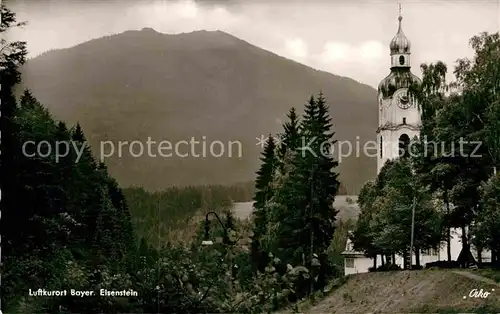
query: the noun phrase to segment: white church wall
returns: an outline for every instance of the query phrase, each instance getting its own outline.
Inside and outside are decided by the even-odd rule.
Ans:
[[[391,55],[391,64],[396,65],[406,66],[410,66],[411,62],[411,56],[407,54],[393,54],[395,55]],[[400,55],[401,57],[402,55],[405,59],[405,62],[401,65],[399,62]]]
[[[413,104],[409,109],[401,109],[392,98],[382,99],[379,96],[379,100],[382,103],[379,114],[379,126],[382,128],[387,127],[391,127],[391,129],[382,129],[379,133],[377,139],[378,143],[377,166],[379,172],[387,160],[397,158],[399,155],[399,139],[401,135],[406,134],[410,139],[410,140],[419,135],[418,127],[420,126],[420,111],[417,105]],[[382,140],[382,155],[380,154],[381,144]]]
[[[382,137],[382,156],[380,156],[380,150],[377,158],[377,167],[379,173],[380,170],[386,162],[387,160],[394,159],[399,157],[399,140],[402,134],[406,134],[411,140],[414,136],[418,136],[418,131],[413,129],[409,126],[401,126],[401,128],[396,130],[383,130],[379,133],[378,144],[380,149],[380,141]]]
[[[345,258],[344,269],[345,275],[369,272],[369,268],[373,267],[373,259],[371,258],[366,257],[362,256],[358,256],[352,257],[346,256]],[[377,267],[381,265],[381,256],[377,256]]]
[[[415,126],[420,124],[420,111],[415,104],[407,109],[401,109],[397,104],[395,100],[391,97],[382,101],[380,121],[379,120],[381,127],[387,123],[391,124],[394,126],[400,125],[405,123],[411,125],[415,125]],[[404,87],[403,89],[397,91],[395,92],[408,91]]]
[[[397,104],[394,98],[392,96],[384,100],[380,94],[379,99],[379,126],[383,126],[388,123],[394,126],[400,125],[406,123],[406,124],[415,126],[420,125],[421,121],[421,112],[419,108],[415,102],[412,106],[406,109],[401,109]],[[407,93],[407,88],[403,88],[395,92],[396,93],[403,92]]]
[[[369,268],[373,266],[373,259],[360,255],[346,255],[344,261],[344,267],[345,275],[352,274],[369,272]],[[447,261],[447,245],[445,241],[443,241],[439,250],[421,251],[420,256],[420,264],[423,268],[428,263],[439,261]],[[462,249],[461,236],[461,229],[455,228],[451,230],[452,237],[451,238],[451,257],[453,261],[456,261]],[[482,262],[490,262],[491,258],[491,252],[485,249],[482,253]],[[404,264],[403,256],[399,255],[395,255],[395,264],[402,268]],[[382,264],[381,256],[377,255],[377,267],[381,266]],[[471,248],[471,252],[476,260],[478,256],[474,248]],[[412,256],[413,265],[416,265],[416,257],[414,253]]]

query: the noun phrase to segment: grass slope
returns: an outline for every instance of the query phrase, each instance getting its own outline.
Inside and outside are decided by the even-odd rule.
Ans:
[[[316,305],[300,311],[313,314],[324,313],[457,313],[469,311],[485,313],[500,312],[500,287],[462,276],[451,271],[441,270],[422,270],[418,271],[384,272],[356,274],[348,277],[347,282],[334,291]],[[485,299],[467,297],[465,300],[462,296],[468,296],[472,289],[481,289],[492,293]],[[490,291],[496,289],[495,293]]]

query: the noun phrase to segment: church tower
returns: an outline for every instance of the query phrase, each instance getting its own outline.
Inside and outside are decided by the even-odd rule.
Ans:
[[[419,130],[421,123],[421,114],[419,106],[417,106],[416,100],[408,96],[408,88],[414,84],[421,84],[421,80],[410,71],[411,65],[411,44],[403,32],[402,25],[401,7],[398,19],[399,25],[397,33],[391,41],[389,46],[391,63],[390,74],[381,81],[378,87],[378,112],[379,120],[377,132],[378,149],[377,164],[377,174],[381,169],[387,160],[397,158],[408,149],[408,144],[412,138],[419,135]]]

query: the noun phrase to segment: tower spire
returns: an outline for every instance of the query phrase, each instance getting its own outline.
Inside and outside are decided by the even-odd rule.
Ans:
[[[402,28],[401,25],[402,17],[402,13],[401,15],[402,8],[401,3],[397,4],[399,5],[399,14],[398,19],[399,23],[398,32],[400,32]]]

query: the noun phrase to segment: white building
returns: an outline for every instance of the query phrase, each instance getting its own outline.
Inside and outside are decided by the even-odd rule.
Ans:
[[[364,273],[369,271],[369,268],[373,267],[373,258],[366,257],[362,252],[354,251],[351,240],[348,237],[345,250],[342,254],[344,255],[344,269],[345,275],[359,273]],[[443,242],[439,250],[433,250],[421,251],[420,258],[420,263],[423,267],[427,263],[438,261],[447,261],[447,243]],[[461,237],[461,233],[460,229],[452,229],[451,234],[450,249],[451,247],[451,260],[456,261],[462,249]],[[491,251],[483,251],[481,255],[482,257],[482,262],[491,262]],[[403,266],[403,260],[402,256],[396,255],[395,263],[402,268]],[[478,258],[478,252],[471,246],[471,252],[476,261]],[[383,264],[380,255],[377,258],[377,267]],[[413,263],[414,266],[416,263],[416,256],[412,255]]]
[[[391,41],[389,46],[391,63],[390,74],[382,80],[378,87],[379,125],[377,131],[377,138],[379,145],[379,151],[377,161],[377,170],[379,173],[386,161],[400,156],[411,139],[418,135],[421,124],[421,112],[415,100],[408,96],[408,88],[413,84],[420,84],[421,80],[410,71],[411,65],[411,44],[401,28],[402,16],[398,16],[399,24],[397,33]],[[354,251],[350,240],[348,239],[343,255],[345,256],[345,274],[361,273],[367,272],[374,262],[372,258],[365,257],[363,253]],[[442,260],[447,260],[447,246],[444,242],[438,251],[433,250],[420,252],[420,263],[423,267],[427,263]],[[456,261],[462,249],[461,236],[461,230],[455,228],[452,232],[451,247],[451,259]],[[491,256],[490,252],[484,252],[482,256],[484,262],[488,262]],[[396,256],[396,264],[403,267],[403,260],[402,256]],[[377,256],[377,266],[381,266],[381,256]],[[471,247],[471,252],[477,261],[477,254]],[[413,265],[417,258],[413,254]]]

